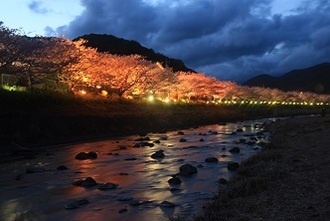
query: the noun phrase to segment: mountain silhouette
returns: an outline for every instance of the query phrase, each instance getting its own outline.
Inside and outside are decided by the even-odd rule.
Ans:
[[[128,55],[137,54],[143,56],[147,60],[154,62],[159,62],[165,67],[171,68],[174,72],[181,71],[191,72],[195,72],[194,70],[190,69],[185,65],[183,61],[176,59],[170,58],[162,54],[158,53],[151,49],[143,47],[139,42],[130,40],[126,40],[122,38],[118,38],[112,35],[100,34],[91,34],[87,35],[84,35],[77,38],[73,39],[73,41],[80,39],[84,39],[88,41],[84,46],[95,48],[100,52],[107,52],[111,54],[122,55]]]
[[[272,88],[276,88],[285,91],[305,91],[317,93],[322,94],[330,94],[330,63],[324,63],[317,65],[304,69],[291,71],[281,76],[277,77],[272,76],[268,75],[260,75],[252,78],[242,85],[249,86],[255,86]]]

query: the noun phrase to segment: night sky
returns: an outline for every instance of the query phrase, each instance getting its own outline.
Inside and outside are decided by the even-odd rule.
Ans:
[[[209,0],[83,0],[79,1],[75,0],[77,9],[70,2],[71,12],[63,13],[68,18],[61,24],[48,22],[48,25],[41,24],[44,36],[57,36],[63,34],[71,38],[91,33],[102,34],[111,34],[121,38],[138,41],[144,46],[171,57],[183,60],[189,68],[214,76],[221,80],[230,80],[243,82],[253,76],[266,73],[274,75],[283,74],[291,70],[305,68],[321,63],[330,61],[330,0]],[[30,13],[39,16],[55,16],[56,6],[50,6],[47,0],[38,1],[27,1],[26,7]],[[63,5],[67,1],[59,0]],[[23,22],[21,26],[25,30]]]

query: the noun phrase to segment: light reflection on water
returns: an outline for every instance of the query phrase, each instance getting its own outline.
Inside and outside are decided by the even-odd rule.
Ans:
[[[248,145],[246,142],[256,138],[258,142],[267,142],[269,134],[263,131],[262,123],[272,121],[271,119],[265,119],[222,125],[211,125],[181,131],[185,134],[180,136],[176,130],[162,134],[152,133],[146,135],[153,141],[158,140],[166,135],[169,139],[161,140],[152,147],[132,148],[138,135],[114,139],[73,145],[53,150],[51,155],[42,153],[35,159],[28,159],[2,165],[0,169],[1,180],[0,189],[0,220],[158,220],[168,220],[169,216],[179,215],[183,217],[191,218],[193,214],[201,210],[203,204],[213,197],[218,187],[217,180],[221,177],[229,179],[233,172],[228,172],[227,165],[229,161],[241,162],[258,151],[254,147],[259,147],[258,143]],[[187,162],[195,166],[202,165],[198,169],[198,173],[189,177],[180,176],[183,182],[179,185],[173,185],[180,190],[172,191],[167,181],[173,175],[179,172],[179,167]],[[99,191],[96,187],[86,188],[73,186],[71,182],[91,176],[99,183],[111,182],[120,185],[116,190]],[[98,159],[80,161],[74,159],[75,155],[82,151],[86,152],[95,151],[98,155]],[[79,199],[87,199],[90,203],[73,210],[64,210],[65,206]],[[45,168],[47,172],[26,174],[26,169],[33,166]],[[151,159],[151,154],[160,149],[164,150],[165,158],[160,160]],[[175,203],[177,207],[171,208],[165,208],[158,205],[165,200]],[[205,163],[205,158],[212,156],[218,158],[219,163]],[[233,147],[240,147],[241,151],[239,154],[232,154],[228,151]],[[61,165],[66,165],[70,170],[60,171],[55,169]],[[145,201],[141,205],[135,206],[129,205],[135,200]],[[187,142],[180,142],[180,138],[185,138]],[[239,128],[243,129],[243,132],[235,132]],[[20,179],[16,179],[19,175]]]

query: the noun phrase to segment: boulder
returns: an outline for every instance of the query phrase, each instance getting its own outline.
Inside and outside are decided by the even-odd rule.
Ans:
[[[240,133],[244,131],[242,128],[238,128],[237,130],[236,128],[236,132]]]
[[[182,181],[179,177],[175,176],[174,176],[168,180],[168,183],[171,185],[177,185],[182,183]]]
[[[217,163],[218,161],[219,160],[215,157],[207,157],[205,160],[205,162],[212,163]]]
[[[164,207],[175,207],[175,204],[171,202],[167,201],[163,201],[163,202],[159,204],[159,206]]]
[[[164,151],[162,150],[158,150],[160,151],[157,151],[151,155],[151,158],[155,159],[164,158],[165,156]]]
[[[61,165],[57,167],[57,170],[68,170],[68,167],[64,165]]]
[[[181,166],[180,167],[180,174],[185,175],[191,175],[197,173],[197,168],[193,166],[190,164],[185,164]]]
[[[91,151],[87,153],[86,152],[82,152],[78,153],[75,157],[75,159],[80,160],[95,159],[97,158],[97,153],[93,151]]]
[[[76,186],[87,187],[92,187],[98,185],[96,181],[91,177],[88,177],[84,180],[78,180],[72,183],[72,184]]]
[[[148,137],[142,137],[135,139],[135,141],[148,141],[151,139]]]
[[[184,135],[184,132],[182,131],[178,131],[178,133],[176,134],[180,135]]]
[[[184,138],[180,138],[180,140],[178,141],[182,142],[186,142],[188,140]]]

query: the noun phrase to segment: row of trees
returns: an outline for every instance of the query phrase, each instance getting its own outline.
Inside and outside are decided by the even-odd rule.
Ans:
[[[70,91],[74,92],[85,91],[97,93],[101,91],[123,97],[133,95],[137,97],[141,97],[151,93],[162,99],[180,100],[189,102],[194,101],[217,101],[225,99],[230,100],[236,99],[245,100],[327,100],[328,96],[319,96],[309,93],[300,93],[294,92],[286,93],[275,89],[253,88],[240,86],[232,82],[223,82],[201,73],[183,72],[174,72],[168,68],[163,66],[159,63],[153,63],[138,55],[122,56],[96,51],[97,49],[84,46],[86,42],[85,40],[72,41],[68,39],[62,38],[27,37],[22,34],[20,30],[6,28],[0,21],[0,73],[9,74],[27,79],[25,83],[28,88],[33,88],[34,85],[39,84],[48,79],[67,85]]]

